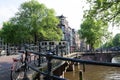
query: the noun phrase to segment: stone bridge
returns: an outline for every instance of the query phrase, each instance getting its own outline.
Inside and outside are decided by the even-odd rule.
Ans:
[[[113,57],[118,56],[120,56],[120,52],[105,52],[103,53],[98,52],[94,53],[86,53],[82,54],[81,59],[86,60],[92,60],[106,62],[111,62]]]
[[[103,53],[99,52],[77,52],[71,53],[64,55],[63,56],[63,57],[72,58],[76,58],[86,60],[91,60],[105,62],[111,62],[113,57],[118,56],[120,56],[120,51],[116,51],[112,52],[114,51],[111,51],[107,52],[101,52]]]

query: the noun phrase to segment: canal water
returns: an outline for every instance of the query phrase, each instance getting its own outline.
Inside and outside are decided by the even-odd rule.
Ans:
[[[120,80],[120,67],[110,67],[106,66],[92,65],[85,65],[85,72],[83,72],[83,80]],[[65,73],[65,78],[67,78],[69,80],[80,80],[79,75],[79,71],[82,70],[83,70],[83,65],[81,64],[77,65],[79,66],[75,66],[75,70],[73,71],[69,71]],[[120,57],[115,57],[112,59],[112,63],[120,63]]]

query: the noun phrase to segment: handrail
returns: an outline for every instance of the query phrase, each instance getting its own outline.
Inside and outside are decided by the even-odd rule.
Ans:
[[[52,75],[51,71],[52,73],[52,65],[51,60],[54,59],[62,60],[66,61],[70,61],[80,63],[86,64],[99,65],[107,66],[120,67],[120,64],[107,62],[103,62],[93,61],[84,60],[78,59],[69,58],[57,56],[51,54],[45,53],[44,54],[39,52],[31,51],[26,51],[26,54],[29,52],[34,54],[37,55],[46,57],[48,61],[47,64],[48,70],[47,68],[47,73],[42,72],[37,69],[35,69],[35,68],[31,66],[26,63],[26,66],[30,66],[28,67],[35,71],[48,77],[49,80],[53,80],[51,79],[56,78],[58,80],[65,80],[67,79],[60,78],[57,76]],[[26,56],[27,58],[27,55]],[[40,64],[40,63],[39,62],[39,64]]]
[[[48,54],[49,57],[53,57],[51,58],[56,59],[67,61],[70,61],[75,62],[89,64],[100,65],[111,66],[116,67],[120,67],[120,64],[117,63],[105,62],[92,61],[86,60],[76,59],[63,57],[52,55]],[[28,51],[29,52],[30,52],[37,55],[44,56],[46,57],[47,55],[45,54],[39,53],[41,52]]]
[[[28,64],[28,67],[37,72],[43,75],[48,75],[47,73],[46,73],[34,68]],[[62,78],[61,78],[57,76],[51,75],[49,75],[50,77],[55,78],[57,78],[59,80],[67,80]]]

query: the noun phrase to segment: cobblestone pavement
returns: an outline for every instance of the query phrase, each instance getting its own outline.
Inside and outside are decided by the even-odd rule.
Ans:
[[[12,55],[8,56],[0,56],[0,80],[10,80],[10,68],[12,64],[13,60],[12,62],[12,58],[14,58],[18,56],[19,55]]]

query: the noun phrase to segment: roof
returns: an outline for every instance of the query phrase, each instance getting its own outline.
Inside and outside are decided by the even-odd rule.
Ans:
[[[60,18],[67,18],[65,16],[61,15],[62,16],[57,16]]]

